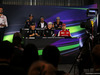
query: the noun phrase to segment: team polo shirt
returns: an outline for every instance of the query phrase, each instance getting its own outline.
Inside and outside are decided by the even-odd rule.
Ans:
[[[59,30],[58,36],[65,36],[63,37],[68,36],[68,37],[72,35],[70,34],[69,30],[64,30],[66,31],[62,30],[60,32]]]

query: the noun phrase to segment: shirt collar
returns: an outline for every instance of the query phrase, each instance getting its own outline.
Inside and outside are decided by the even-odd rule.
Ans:
[[[64,30],[67,31],[67,30],[68,29]],[[62,31],[64,31],[63,29]]]
[[[3,17],[4,16],[3,13],[0,17]]]

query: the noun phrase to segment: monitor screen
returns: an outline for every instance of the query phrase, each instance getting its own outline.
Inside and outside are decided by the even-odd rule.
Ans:
[[[87,12],[87,16],[96,16],[98,13],[98,9],[88,9]]]

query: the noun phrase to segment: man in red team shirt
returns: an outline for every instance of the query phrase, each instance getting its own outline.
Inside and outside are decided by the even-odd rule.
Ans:
[[[69,31],[69,30],[66,29],[66,24],[62,24],[62,29],[63,30],[59,31],[58,36],[61,37],[71,37],[71,35]]]

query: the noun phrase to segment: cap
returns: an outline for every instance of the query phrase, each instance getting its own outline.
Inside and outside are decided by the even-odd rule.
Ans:
[[[33,16],[32,17],[34,16],[31,14],[30,13],[29,17]]]
[[[40,18],[44,18],[42,15]]]
[[[50,24],[54,24],[52,22],[48,22],[48,26]]]
[[[60,19],[60,17],[55,18],[58,19]]]
[[[62,26],[66,26],[67,25],[63,23]]]
[[[30,26],[36,25],[33,21],[30,25],[32,25]]]

